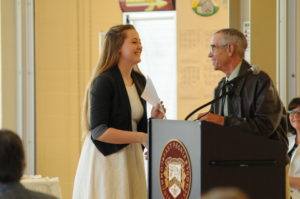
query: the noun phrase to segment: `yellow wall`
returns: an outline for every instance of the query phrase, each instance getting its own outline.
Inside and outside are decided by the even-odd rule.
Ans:
[[[207,57],[210,50],[210,40],[213,33],[222,28],[228,28],[229,24],[229,20],[228,5],[227,1],[219,0],[214,1],[220,8],[218,12],[214,15],[209,17],[205,17],[197,15],[192,11],[192,6],[191,1],[177,1],[176,7],[177,17],[177,68],[178,100],[177,98],[178,106],[178,119],[184,119],[189,113],[200,105],[205,103],[211,100],[213,95],[213,90],[222,76],[225,76],[220,72],[215,72],[209,58]],[[208,110],[208,107],[201,111]]]
[[[2,83],[1,92],[1,104],[2,110],[1,127],[16,131],[16,34],[15,36],[16,28],[16,23],[15,25],[16,17],[16,5],[15,1],[7,0],[0,0],[1,8],[0,12],[1,18],[0,24],[1,28],[1,64],[1,85]]]
[[[257,66],[261,69],[268,73],[276,85],[276,1],[272,0],[242,0],[244,1],[236,0],[230,0],[230,11],[229,15],[230,19],[230,27],[236,28],[242,31],[242,26],[244,21],[250,21],[251,27],[251,37],[250,44],[251,48],[250,53],[250,63]]]
[[[250,0],[250,7],[251,35],[251,63],[259,67],[263,70],[268,73],[276,85],[276,1],[272,0],[263,0],[265,1],[257,0]]]
[[[229,27],[237,29],[238,29],[242,28],[240,27],[241,21],[240,23],[241,16],[241,12],[240,8],[241,4],[240,0],[230,0],[229,3],[229,11],[230,9],[229,16]]]
[[[80,152],[81,146],[80,113],[84,89],[92,68],[96,65],[98,57],[98,31],[107,31],[108,27],[122,22],[121,12],[117,1],[95,0],[84,1],[72,0],[52,0],[50,1],[35,1],[35,21],[36,65],[36,151],[37,158],[36,165],[37,174],[50,177],[59,176],[63,194],[63,198],[67,199],[71,198],[74,177]]]

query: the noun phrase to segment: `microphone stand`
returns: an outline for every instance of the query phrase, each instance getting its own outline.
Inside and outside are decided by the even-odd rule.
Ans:
[[[184,120],[188,120],[193,114],[207,106],[214,103],[225,96],[231,94],[233,90],[233,86],[230,90],[229,88],[229,91],[224,92],[223,94],[214,99],[199,107],[194,110],[188,115],[186,117]]]

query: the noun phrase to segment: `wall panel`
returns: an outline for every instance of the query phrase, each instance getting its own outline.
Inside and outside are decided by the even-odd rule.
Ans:
[[[117,1],[93,0],[82,1],[78,0],[54,0],[50,1],[35,1],[35,20],[36,64],[36,147],[37,163],[36,161],[37,174],[52,177],[59,176],[62,189],[63,198],[71,198],[74,177],[76,170],[81,148],[81,129],[80,125],[81,107],[84,89],[91,73],[92,68],[96,65],[99,56],[98,47],[98,31],[106,31],[111,26],[122,22],[121,12]]]
[[[211,100],[213,96],[213,90],[222,76],[224,76],[221,72],[215,71],[208,56],[210,49],[210,41],[213,33],[222,28],[229,28],[229,21],[228,0],[217,0],[219,1],[214,1],[219,8],[219,10],[215,15],[206,17],[200,16],[194,13],[192,9],[192,1],[177,1],[176,7],[177,13],[177,67],[178,103],[178,119],[184,119],[187,114],[197,107]],[[202,111],[208,110],[208,107]]]

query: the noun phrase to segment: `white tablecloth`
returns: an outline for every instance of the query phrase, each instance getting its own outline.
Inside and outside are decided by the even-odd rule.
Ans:
[[[40,192],[48,194],[55,196],[60,199],[62,198],[60,184],[59,185],[59,180],[57,177],[53,178],[43,177],[39,175],[34,175],[36,176],[23,176],[21,180],[21,183],[27,188],[31,190]]]

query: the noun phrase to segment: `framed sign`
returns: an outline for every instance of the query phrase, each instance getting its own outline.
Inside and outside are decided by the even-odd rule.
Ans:
[[[175,0],[119,0],[121,9],[124,12],[143,11],[160,11],[171,10],[175,10]]]

